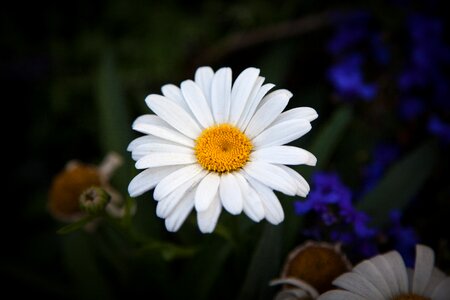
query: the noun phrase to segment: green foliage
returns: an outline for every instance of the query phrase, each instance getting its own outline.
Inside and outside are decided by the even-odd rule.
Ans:
[[[435,141],[428,141],[416,149],[411,153],[395,164],[391,168],[377,186],[358,203],[358,208],[368,213],[372,220],[372,224],[376,226],[381,226],[386,224],[389,219],[389,211],[396,209],[402,210],[420,189],[431,174],[437,159],[438,149]]]

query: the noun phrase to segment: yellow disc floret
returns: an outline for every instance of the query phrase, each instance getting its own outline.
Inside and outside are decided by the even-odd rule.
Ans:
[[[219,173],[231,172],[243,167],[248,162],[252,148],[252,144],[248,137],[237,128],[229,124],[222,124],[210,127],[204,130],[196,140],[195,151],[196,156],[199,163],[203,168],[209,171],[213,171]]]

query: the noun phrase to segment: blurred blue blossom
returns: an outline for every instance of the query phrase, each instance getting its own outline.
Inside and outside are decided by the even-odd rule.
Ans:
[[[439,117],[434,115],[429,120],[428,125],[428,129],[430,133],[440,138],[441,140],[442,141],[446,143],[450,143],[450,124],[443,122]]]
[[[316,172],[312,178],[312,183],[313,187],[308,197],[303,201],[299,201],[295,202],[295,211],[300,215],[304,215],[310,213],[314,213],[321,222],[327,227],[328,237],[331,241],[338,241],[346,245],[352,244],[364,246],[364,253],[369,255],[374,254],[366,249],[375,249],[368,246],[365,241],[373,238],[377,231],[368,226],[370,219],[366,214],[360,211],[356,210],[352,203],[352,191],[340,181],[338,174],[331,172]],[[307,229],[304,234],[317,239],[321,239],[325,238],[319,226],[312,229]]]
[[[400,104],[399,111],[400,115],[404,120],[408,120],[409,121],[415,119],[416,119],[423,114],[426,108],[424,103],[422,99],[415,97],[411,97],[405,98]]]
[[[368,23],[371,17],[370,13],[366,11],[361,10],[345,14],[338,25],[335,33],[328,43],[328,48],[329,52],[335,55],[338,55],[343,52],[363,41],[367,36],[369,32]]]
[[[362,99],[368,101],[372,100],[376,96],[377,88],[375,84],[367,83],[364,82],[364,77],[362,69],[363,59],[362,54],[354,53],[347,56],[331,67],[328,71],[328,77],[337,92],[342,98],[347,99],[361,98]]]
[[[420,241],[416,233],[412,227],[406,227],[401,224],[401,219],[402,215],[401,211],[397,210],[393,210],[390,214],[390,225],[387,233],[389,240],[393,241],[393,246],[395,250],[399,251],[404,259],[407,266],[412,267],[414,262],[415,254],[415,245]]]
[[[363,168],[363,177],[364,185],[362,193],[365,193],[372,189],[375,185],[381,178],[385,172],[388,167],[398,158],[399,154],[399,149],[397,145],[385,143],[378,144],[373,150],[371,162]]]
[[[388,50],[382,42],[380,33],[372,30],[369,25],[373,15],[366,11],[357,11],[346,14],[339,23],[335,33],[328,43],[328,50],[336,59],[336,63],[329,68],[327,72],[327,76],[335,90],[342,100],[350,100],[361,99],[367,101],[373,100],[377,93],[377,84],[366,82],[364,78],[364,63],[369,60],[374,60],[380,64],[386,64],[389,60],[390,56]],[[360,51],[368,46],[371,49],[370,53],[366,51]]]

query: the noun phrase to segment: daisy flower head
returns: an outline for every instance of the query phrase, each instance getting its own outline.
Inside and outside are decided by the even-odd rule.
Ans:
[[[200,67],[195,74],[195,80],[184,80],[179,87],[171,84],[162,86],[162,95],[152,94],[146,97],[145,102],[154,113],[138,117],[133,124],[133,129],[146,135],[131,141],[128,149],[136,163],[136,168],[144,170],[130,182],[129,193],[134,198],[154,188],[153,198],[158,202],[156,211],[157,216],[165,219],[166,228],[173,232],[178,230],[191,211],[195,208],[199,229],[206,234],[214,230],[222,208],[234,215],[243,212],[257,223],[264,218],[276,225],[285,219],[282,207],[273,190],[292,196],[298,195],[305,197],[309,191],[309,185],[301,175],[285,165],[316,165],[316,159],[313,154],[301,148],[284,145],[308,133],[311,128],[310,122],[318,117],[314,109],[307,107],[296,108],[283,112],[292,96],[289,91],[282,89],[267,93],[273,88],[274,84],[264,84],[264,78],[259,76],[259,68],[246,68],[232,83],[232,72],[230,68],[221,68],[215,72],[209,67]]]
[[[343,290],[332,290],[321,295],[318,300],[338,300],[342,299],[349,300],[450,300],[450,277],[446,276],[442,271],[434,267],[434,253],[432,249],[423,245],[416,245],[416,253],[415,266],[413,270],[405,267],[404,261],[397,251],[392,251],[382,255],[378,255],[357,265],[351,272],[345,273],[333,281],[334,284]]]

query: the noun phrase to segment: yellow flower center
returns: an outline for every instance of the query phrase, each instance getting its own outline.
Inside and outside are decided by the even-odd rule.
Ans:
[[[397,296],[392,299],[393,300],[431,300],[430,298],[418,295],[412,294],[404,294]]]
[[[197,160],[202,167],[207,170],[219,173],[231,172],[243,167],[248,162],[252,146],[251,142],[248,137],[237,128],[229,124],[219,124],[205,129],[197,139],[195,147],[195,152]]]

